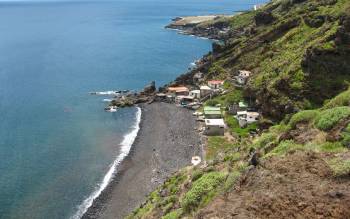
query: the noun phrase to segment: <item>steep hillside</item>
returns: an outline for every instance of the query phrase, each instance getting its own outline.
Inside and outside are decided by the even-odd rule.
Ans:
[[[272,125],[254,138],[249,137],[249,126],[245,129],[238,129],[232,116],[225,116],[225,120],[234,136],[216,137],[209,137],[206,147],[206,165],[185,168],[175,174],[149,196],[147,201],[132,213],[128,218],[161,218],[165,219],[190,218],[350,218],[350,105],[350,24],[350,1],[342,0],[276,0],[257,11],[253,11],[234,16],[227,21],[231,27],[222,38],[224,44],[215,44],[213,52],[202,59],[197,69],[178,78],[175,83],[197,83],[192,77],[199,72],[204,73],[205,79],[216,78],[227,79],[225,86],[229,93],[211,100],[224,106],[237,101],[244,97],[249,102],[262,110],[265,118],[260,122]],[[237,72],[242,69],[249,70],[253,73],[245,87],[235,87],[233,79]],[[213,25],[213,22],[202,25]]]
[[[246,12],[225,20],[219,20],[220,25],[212,22],[198,25],[198,32],[230,26],[221,37],[224,43],[215,45],[213,53],[204,57],[198,68],[191,73],[178,78],[177,82],[188,82],[195,73],[200,72],[205,73],[206,78],[219,78],[232,80],[237,71],[242,69],[252,71],[253,75],[248,84],[244,89],[244,96],[261,109],[266,117],[273,120],[280,120],[287,114],[294,113],[302,109],[309,109],[321,106],[325,100],[333,97],[340,92],[346,89],[349,83],[350,75],[350,66],[348,62],[350,58],[350,2],[346,0],[275,0],[261,10]]]
[[[210,137],[208,144],[207,165],[199,167],[188,167],[178,172],[150,195],[147,202],[133,213],[129,218],[231,218],[235,216],[241,218],[350,218],[350,193],[348,189],[350,185],[350,89],[331,100],[320,109],[301,111],[277,125],[271,127],[260,136],[252,140],[246,139],[240,142],[232,141],[224,137]]]

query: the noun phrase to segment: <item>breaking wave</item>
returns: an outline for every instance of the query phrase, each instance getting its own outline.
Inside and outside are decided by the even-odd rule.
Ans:
[[[121,149],[120,153],[113,162],[98,188],[87,198],[86,198],[78,208],[78,211],[70,218],[73,219],[80,219],[92,205],[94,200],[97,198],[108,185],[112,179],[116,172],[117,167],[124,159],[129,153],[132,146],[137,136],[138,132],[140,128],[141,116],[141,110],[138,106],[136,116],[136,120],[134,125],[132,131],[125,135],[123,140],[121,143]]]

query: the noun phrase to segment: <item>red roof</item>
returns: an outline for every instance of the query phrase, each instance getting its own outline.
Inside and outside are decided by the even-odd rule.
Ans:
[[[211,80],[209,81],[208,82],[208,83],[213,84],[221,84],[225,82],[222,80]]]

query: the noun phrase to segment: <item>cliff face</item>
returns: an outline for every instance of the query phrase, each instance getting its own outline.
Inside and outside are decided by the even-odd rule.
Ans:
[[[206,57],[206,65],[199,67],[198,71],[206,73],[206,78],[215,78],[232,79],[239,69],[249,70],[254,73],[243,93],[248,100],[256,99],[256,104],[263,112],[266,117],[275,120],[280,120],[287,114],[294,113],[300,110],[322,105],[323,101],[333,97],[347,87],[350,76],[350,70],[348,62],[350,54],[349,37],[349,2],[345,0],[320,0],[298,1],[281,0],[273,1],[263,8],[257,11],[246,12],[217,22],[207,22],[193,26],[190,30],[197,30],[201,33],[208,29],[214,32],[212,38],[222,39],[224,45],[214,46],[214,52]],[[223,32],[219,36],[217,32]]]
[[[206,56],[195,70],[178,78],[175,83],[196,83],[193,78],[199,71],[204,74],[205,79],[218,78],[229,81],[225,86],[229,92],[217,100],[224,105],[244,98],[261,109],[263,113],[266,130],[260,135],[250,139],[242,130],[230,127],[233,121],[225,115],[225,120],[234,133],[233,139],[226,137],[209,137],[206,147],[206,165],[198,167],[189,167],[181,170],[150,195],[146,203],[131,214],[129,218],[162,218],[166,219],[187,218],[348,218],[350,214],[349,210],[350,162],[350,24],[350,0],[274,0],[261,9],[236,15],[229,19],[225,25],[230,27],[226,34],[220,37],[223,43],[214,46],[214,51]],[[244,88],[236,88],[233,79],[238,70],[250,70],[253,74]]]

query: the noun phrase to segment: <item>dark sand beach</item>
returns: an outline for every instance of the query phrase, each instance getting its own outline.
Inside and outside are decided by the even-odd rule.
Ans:
[[[130,153],[118,168],[118,172],[114,179],[89,209],[83,217],[84,219],[91,218],[111,218],[116,219],[123,218],[129,214],[135,207],[137,207],[145,201],[147,195],[163,182],[172,173],[185,166],[191,165],[191,160],[192,156],[201,156],[201,152],[200,148],[201,140],[199,133],[195,130],[196,126],[195,118],[192,115],[192,111],[178,107],[172,104],[162,103],[154,103],[142,105],[142,113],[141,128],[133,145]]]

